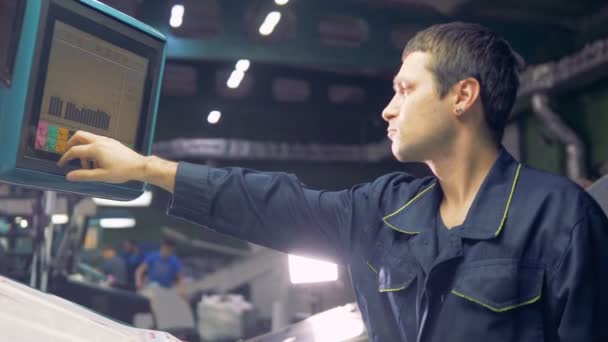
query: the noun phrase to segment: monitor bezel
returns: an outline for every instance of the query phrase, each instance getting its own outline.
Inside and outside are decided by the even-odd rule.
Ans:
[[[163,42],[138,30],[133,27],[81,2],[72,0],[49,0],[42,3],[40,27],[35,50],[31,77],[22,125],[21,138],[16,166],[20,168],[64,176],[68,172],[81,167],[80,161],[74,161],[64,168],[59,168],[56,164],[61,155],[54,153],[41,151],[34,149],[35,129],[40,118],[40,111],[54,28],[54,24],[58,20],[90,34],[96,35],[111,43],[148,59],[148,68],[144,88],[140,117],[134,150],[145,155],[150,149],[151,140],[153,133],[152,128],[156,103],[158,84],[160,76],[160,66],[162,62]]]
[[[17,54],[18,44],[20,39],[25,7],[25,1],[12,1],[12,2],[0,0],[3,4],[0,8],[4,9],[8,13],[3,13],[0,18],[13,18],[7,23],[10,28],[8,32],[4,32],[0,33],[0,37],[4,42],[5,53],[0,60],[0,86],[10,87],[12,82],[12,75]]]

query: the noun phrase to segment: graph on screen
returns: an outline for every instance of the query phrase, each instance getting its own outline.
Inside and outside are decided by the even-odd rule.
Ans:
[[[84,125],[106,131],[110,128],[111,115],[101,110],[83,107],[79,107],[78,105],[68,101],[65,108],[65,113],[63,112],[64,104],[64,99],[55,96],[51,96],[48,110],[48,114],[53,117],[62,118],[80,125]]]
[[[55,23],[41,105],[35,147],[41,150],[60,153],[64,152],[65,143],[74,132],[82,130],[114,138],[129,146],[134,146],[139,122],[148,65],[147,59],[130,51],[57,20]]]

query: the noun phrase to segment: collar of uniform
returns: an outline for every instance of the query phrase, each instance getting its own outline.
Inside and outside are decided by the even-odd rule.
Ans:
[[[505,149],[501,147],[499,156],[486,177],[465,219],[462,228],[455,231],[456,234],[464,238],[475,239],[488,239],[496,237],[501,233],[505,223],[519,176],[519,171],[521,167]],[[383,220],[387,226],[402,233],[411,235],[420,233],[425,230],[435,229],[435,221],[437,213],[443,194],[436,178],[424,187],[415,196],[397,210],[385,216]]]

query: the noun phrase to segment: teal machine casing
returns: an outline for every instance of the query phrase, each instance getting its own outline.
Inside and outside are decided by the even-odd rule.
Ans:
[[[105,32],[117,37],[126,47],[136,43],[150,53],[145,87],[138,124],[137,145],[133,147],[142,154],[150,154],[154,131],[166,51],[166,39],[162,34],[141,22],[95,0],[27,0],[25,6],[22,28],[18,43],[11,85],[6,88],[0,87],[0,182],[16,185],[47,190],[53,190],[111,199],[126,200],[134,199],[144,192],[146,185],[137,181],[118,185],[102,183],[75,183],[66,181],[65,176],[68,170],[79,168],[73,164],[67,170],[56,167],[56,159],[50,160],[39,159],[27,155],[26,151],[28,138],[31,143],[32,117],[36,111],[36,97],[40,97],[40,78],[46,70],[44,56],[44,43],[52,33],[48,32],[54,21],[53,13],[60,12],[73,18],[86,30],[86,26],[97,27],[97,32]],[[68,69],[66,80],[70,77]]]

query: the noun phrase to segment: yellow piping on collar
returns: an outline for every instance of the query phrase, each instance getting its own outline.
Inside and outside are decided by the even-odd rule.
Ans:
[[[387,223],[387,219],[397,214],[406,208],[410,205],[416,200],[423,195],[437,184],[436,182],[426,188],[394,212],[384,217],[383,218],[384,223],[390,227],[391,228],[402,233],[409,234],[417,234],[420,232],[413,232],[402,230],[392,225],[388,222]]]
[[[498,236],[502,230],[504,226],[511,202],[517,182],[522,164],[520,163],[518,166],[513,182],[511,190],[506,207],[505,208],[501,222],[494,236]]]

